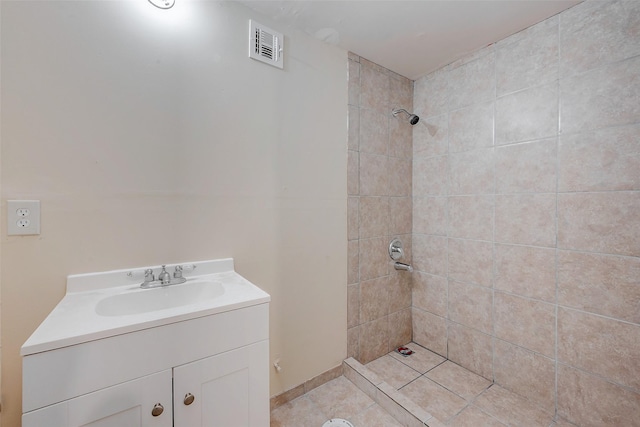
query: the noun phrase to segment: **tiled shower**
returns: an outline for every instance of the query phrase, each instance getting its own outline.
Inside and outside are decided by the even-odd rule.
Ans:
[[[349,201],[348,354],[366,363],[411,340],[581,426],[640,426],[640,127],[640,3],[632,1],[588,1],[412,82],[353,54],[349,60]],[[386,249],[392,237],[402,238],[414,273],[396,272],[390,265]],[[420,115],[420,122],[412,128],[402,117],[394,118],[390,112],[399,106]]]

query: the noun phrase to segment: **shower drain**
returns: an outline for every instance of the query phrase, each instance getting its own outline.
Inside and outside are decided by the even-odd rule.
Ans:
[[[342,419],[330,419],[323,424],[322,427],[355,427],[353,424],[346,420]]]

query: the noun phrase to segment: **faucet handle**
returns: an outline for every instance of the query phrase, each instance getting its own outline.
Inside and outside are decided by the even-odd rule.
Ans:
[[[146,269],[144,273],[144,282],[147,283],[153,282],[155,279],[154,274],[152,269]]]
[[[173,277],[176,278],[180,278],[184,277],[182,275],[183,268],[181,265],[177,265],[176,267],[175,265],[175,270],[173,274]]]

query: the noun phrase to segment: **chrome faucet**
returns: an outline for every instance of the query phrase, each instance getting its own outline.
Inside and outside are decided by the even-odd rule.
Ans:
[[[166,265],[162,265],[162,271],[158,274],[157,281],[154,275],[153,269],[148,269],[144,270],[144,282],[139,286],[144,289],[147,289],[172,285],[185,283],[187,280],[183,275],[183,270],[191,271],[196,266],[190,266],[176,265],[173,275],[166,271]],[[134,277],[134,272],[129,272],[127,276]]]

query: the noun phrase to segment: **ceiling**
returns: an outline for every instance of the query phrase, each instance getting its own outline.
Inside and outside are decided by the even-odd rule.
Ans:
[[[411,79],[416,79],[474,51],[504,38],[558,13],[583,0],[341,0],[238,0],[243,4],[272,18],[286,27],[298,29],[326,42],[339,46]]]

